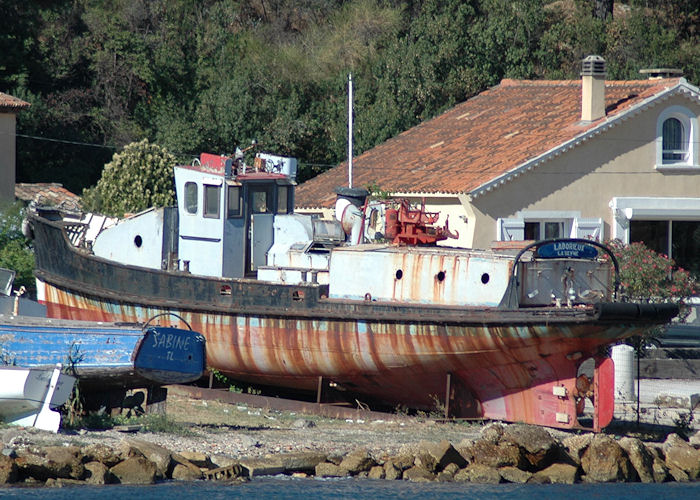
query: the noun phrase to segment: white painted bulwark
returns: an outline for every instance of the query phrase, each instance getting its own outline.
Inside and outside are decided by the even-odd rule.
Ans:
[[[405,251],[398,247],[378,245],[374,246],[334,248],[331,257],[329,293],[331,297],[361,300],[391,300],[421,303],[437,303],[453,305],[473,305],[496,306],[502,298],[507,285],[512,258],[487,255],[475,252],[418,247]]]
[[[93,249],[95,255],[124,264],[130,264],[155,269],[161,269],[162,265],[163,243],[163,208],[159,209],[151,209],[126,219],[121,220],[116,224],[102,231],[94,240]]]

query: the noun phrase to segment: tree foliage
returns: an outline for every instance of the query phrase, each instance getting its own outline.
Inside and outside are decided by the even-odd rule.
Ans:
[[[503,78],[578,78],[581,58],[596,53],[607,59],[609,79],[639,79],[639,68],[679,67],[691,83],[700,83],[700,4],[692,0],[433,0],[136,0],[27,2],[0,0],[0,8],[13,20],[0,35],[0,89],[33,103],[31,108],[18,114],[18,181],[54,181],[76,192],[95,183],[114,152],[145,137],[182,157],[206,152],[229,153],[255,139],[270,152],[299,157],[301,181],[343,160],[346,154],[347,76],[352,71],[355,86],[355,155],[498,83]]]
[[[114,155],[112,161],[105,165],[102,176],[95,186],[84,191],[82,200],[83,208],[87,210],[117,216],[137,212],[153,206],[158,207],[169,206],[174,203],[173,168],[176,162],[176,157],[163,148],[145,140],[127,145],[122,152]]]
[[[22,233],[22,224],[24,217],[24,206],[19,202],[7,204],[0,207],[0,267],[16,271],[14,286],[16,290],[24,285],[28,296],[34,297],[36,293],[35,279],[33,275],[34,263],[34,256],[30,241]]]

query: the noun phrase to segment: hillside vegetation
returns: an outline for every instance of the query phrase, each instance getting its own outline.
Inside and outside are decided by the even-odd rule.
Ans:
[[[96,183],[105,164],[125,145],[145,138],[185,161],[201,152],[230,153],[255,139],[268,151],[300,158],[302,181],[346,158],[347,76],[352,71],[355,88],[355,155],[506,79],[578,79],[582,57],[597,53],[606,59],[610,79],[638,79],[640,69],[654,67],[680,68],[691,83],[700,84],[700,4],[695,0],[557,0],[442,0],[409,1],[351,0],[65,0],[47,1],[0,0],[6,23],[0,35],[0,89],[33,104],[18,116],[18,182],[55,181],[76,192]]]

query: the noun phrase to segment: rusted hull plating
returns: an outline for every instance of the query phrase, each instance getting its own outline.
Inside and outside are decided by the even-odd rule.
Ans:
[[[163,312],[175,312],[206,337],[208,365],[238,378],[256,383],[314,390],[320,376],[350,391],[384,402],[429,408],[437,402],[449,405],[452,416],[517,421],[563,428],[579,427],[576,407],[584,394],[575,386],[580,362],[592,356],[596,361],[594,428],[601,429],[612,419],[613,386],[612,361],[598,353],[600,348],[618,339],[644,332],[650,325],[628,323],[572,322],[513,325],[455,325],[436,322],[415,323],[337,319],[288,318],[199,312],[170,308],[148,307],[98,298],[43,283],[43,296],[50,316],[74,319],[109,321],[139,321]]]

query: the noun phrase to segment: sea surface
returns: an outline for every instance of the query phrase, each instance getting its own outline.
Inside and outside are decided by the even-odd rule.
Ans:
[[[171,482],[148,486],[110,485],[104,486],[69,486],[61,488],[25,487],[0,488],[0,499],[22,499],[26,498],[59,500],[100,499],[132,499],[145,500],[166,498],[170,500],[187,499],[204,499],[208,500],[261,498],[268,499],[353,499],[362,498],[381,499],[408,498],[443,499],[496,499],[503,500],[516,499],[559,500],[594,499],[611,500],[622,499],[687,500],[700,498],[700,482],[653,484],[631,483],[558,485],[520,485],[516,484],[484,485],[465,483],[413,483],[401,481],[380,481],[352,479],[303,479],[274,477],[257,479],[243,484],[232,484],[205,482]]]

